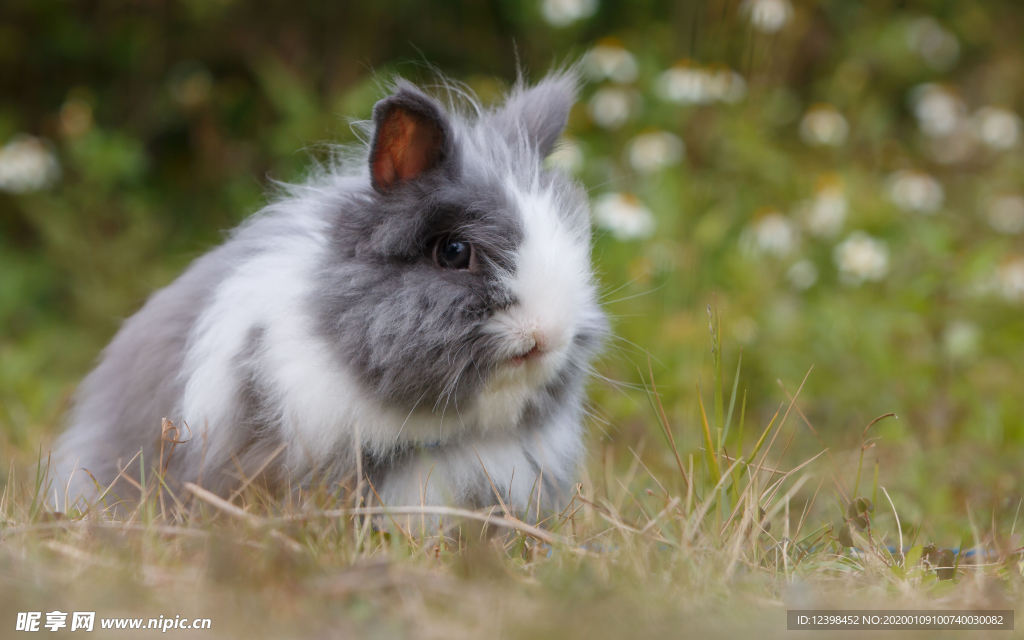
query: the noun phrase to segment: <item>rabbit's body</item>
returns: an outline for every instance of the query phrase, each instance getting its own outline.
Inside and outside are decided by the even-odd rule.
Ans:
[[[338,482],[363,472],[386,505],[431,503],[476,506],[495,502],[494,490],[522,514],[534,503],[553,508],[567,493],[582,452],[583,385],[588,362],[606,329],[589,268],[589,214],[582,190],[565,177],[540,166],[565,123],[575,84],[571,75],[555,75],[531,89],[517,89],[502,108],[465,119],[447,114],[435,101],[404,82],[375,109],[375,131],[367,162],[327,171],[290,191],[235,231],[225,244],[203,257],[126,322],[79,390],[70,428],[58,446],[58,479],[69,483],[68,499],[94,496],[86,468],[102,486],[110,483],[140,449],[147,469],[158,464],[162,418],[170,419],[189,442],[177,445],[166,467],[172,482],[191,481],[225,495],[245,479],[260,475],[269,486]],[[123,483],[114,488],[121,499],[131,489]],[[125,472],[138,478],[139,459]]]

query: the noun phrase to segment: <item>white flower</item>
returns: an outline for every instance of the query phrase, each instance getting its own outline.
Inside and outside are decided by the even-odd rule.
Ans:
[[[818,273],[814,264],[810,260],[804,259],[797,262],[791,266],[787,273],[787,279],[792,287],[799,291],[807,290],[815,284],[818,278]]]
[[[911,22],[907,31],[907,44],[909,48],[920,56],[928,66],[941,71],[951,68],[956,62],[959,56],[960,49],[957,37],[941,26],[939,22],[931,17],[922,17]]]
[[[922,132],[930,138],[928,150],[933,159],[944,164],[951,164],[969,159],[976,149],[975,134],[966,116],[967,110],[963,100],[952,90],[939,84],[929,83],[917,86],[910,92],[908,101]]]
[[[1024,258],[1013,258],[999,266],[996,273],[996,281],[997,289],[1002,296],[1008,301],[1014,303],[1020,303],[1024,302]]]
[[[809,232],[815,236],[825,238],[835,237],[842,229],[846,219],[848,210],[848,202],[842,184],[835,180],[829,180],[819,187],[814,198],[807,207],[804,222]]]
[[[702,104],[710,102],[712,98],[708,88],[708,74],[702,69],[687,63],[680,63],[663,72],[659,77],[657,84],[658,93],[666,101],[678,104]]]
[[[948,89],[936,84],[931,83],[918,86],[911,90],[909,100],[915,116],[922,131],[933,138],[953,134],[966,114],[966,108],[962,100],[954,93]]]
[[[798,235],[795,226],[788,218],[777,211],[772,210],[758,216],[744,235],[743,243],[748,250],[782,257],[792,252],[798,241]]]
[[[628,121],[633,111],[633,106],[637,99],[633,92],[619,87],[605,87],[600,89],[591,97],[587,107],[588,113],[593,121],[599,126],[606,129],[617,129]]]
[[[581,146],[575,141],[566,137],[561,137],[552,151],[545,160],[545,165],[549,168],[557,168],[562,170],[567,173],[576,173],[583,167],[584,161],[584,156]]]
[[[627,148],[627,155],[630,165],[639,172],[650,173],[678,163],[683,156],[685,149],[684,143],[677,135],[664,131],[656,131],[639,135],[629,142]]]
[[[860,230],[851,234],[840,244],[835,247],[833,257],[838,268],[842,279],[849,284],[859,285],[865,281],[879,281],[888,274],[889,254],[887,246],[883,241],[875,239]]]
[[[594,216],[598,225],[611,231],[612,235],[620,240],[629,240],[650,237],[653,233],[655,226],[655,221],[651,212],[635,195],[627,193],[609,193],[600,197],[596,202],[594,208]]]
[[[1000,233],[1013,235],[1024,232],[1024,196],[1018,195],[1003,195],[992,198],[989,202],[986,211],[988,220],[993,229]]]
[[[1014,113],[1005,109],[993,107],[984,107],[977,112],[974,117],[974,125],[977,136],[985,145],[994,150],[1005,150],[1014,147],[1020,139],[1022,126],[1020,118]]]
[[[943,346],[947,354],[953,359],[960,360],[970,357],[976,353],[979,345],[981,334],[977,326],[970,322],[962,320],[957,320],[950,323],[945,329],[943,335]]]
[[[17,194],[40,190],[52,185],[60,176],[61,170],[56,157],[44,141],[28,135],[21,135],[11,139],[7,144],[0,149],[0,190]]]
[[[541,11],[545,21],[556,27],[564,27],[577,21],[591,16],[596,13],[598,6],[597,0],[542,0]]]
[[[677,104],[707,104],[717,101],[733,104],[745,98],[747,87],[746,82],[740,74],[728,68],[704,69],[688,61],[683,61],[661,73],[656,83],[657,93],[663,100]]]
[[[765,33],[775,33],[784,27],[793,17],[793,8],[789,0],[744,0],[741,10],[749,19],[754,28]]]
[[[637,79],[638,71],[638,65],[634,55],[618,44],[611,41],[606,41],[597,45],[586,54],[583,62],[584,68],[589,78],[595,81],[601,81],[608,79],[620,83],[630,83]]]
[[[822,104],[810,108],[805,114],[800,125],[800,135],[804,142],[813,146],[839,146],[846,140],[849,128],[846,120],[840,112],[830,105]]]
[[[891,176],[889,182],[889,191],[890,199],[900,208],[906,211],[915,211],[925,213],[933,213],[942,206],[944,199],[944,190],[941,184],[934,178],[926,173],[914,171],[899,171]]]

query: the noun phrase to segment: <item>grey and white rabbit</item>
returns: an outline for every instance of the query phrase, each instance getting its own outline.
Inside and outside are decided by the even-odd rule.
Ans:
[[[447,106],[405,81],[397,81],[390,95],[376,104],[366,147],[293,187],[234,231],[224,244],[194,262],[176,281],[156,293],[123,325],[78,390],[68,429],[56,446],[58,509],[96,498],[96,483],[107,486],[140,450],[148,471],[159,464],[162,418],[181,426],[178,436],[192,439],[176,446],[166,469],[170,483],[195,482],[224,496],[257,473],[272,488],[351,479],[359,468],[387,506],[430,504],[477,507],[497,503],[491,481],[509,507],[524,515],[541,502],[545,511],[567,498],[582,454],[584,385],[589,363],[607,330],[591,271],[589,207],[584,190],[569,177],[543,165],[565,126],[579,84],[574,71],[559,71],[530,88],[519,82],[500,107],[485,109],[469,97],[463,109]],[[121,480],[113,493],[129,500],[139,492]],[[140,457],[125,473],[138,479]]]

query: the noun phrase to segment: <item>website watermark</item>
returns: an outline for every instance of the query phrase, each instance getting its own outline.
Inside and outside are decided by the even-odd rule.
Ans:
[[[1014,631],[1014,610],[787,610],[787,630],[993,630]]]
[[[66,612],[58,611],[46,612],[37,611],[33,612],[18,612],[14,631],[34,632],[47,631],[54,632],[60,630],[91,632],[95,629],[110,630],[157,630],[164,632],[171,630],[208,630],[212,628],[212,621],[208,618],[190,618],[177,615],[173,617],[161,615],[157,618],[96,618],[96,612]]]

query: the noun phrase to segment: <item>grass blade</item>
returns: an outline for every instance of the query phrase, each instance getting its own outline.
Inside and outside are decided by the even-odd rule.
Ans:
[[[738,362],[731,393],[728,412],[726,413],[725,426],[723,438],[723,441],[727,441],[730,430],[738,388],[738,384],[742,362],[742,350],[741,348]]]
[[[709,425],[700,391],[699,385],[697,385],[697,393],[701,415],[702,424],[705,448],[705,456],[712,481],[716,486],[721,478],[721,475],[712,439]]]
[[[679,471],[686,486],[688,487],[690,483],[681,461],[681,458],[675,443],[674,438],[658,394],[656,385],[654,381],[653,370],[650,359],[648,358],[649,371],[651,378],[651,385],[653,389],[653,398],[651,391],[647,387],[646,381],[643,382],[649,401],[668,444],[673,453],[678,466]],[[641,380],[643,381],[643,377],[641,372]]]

